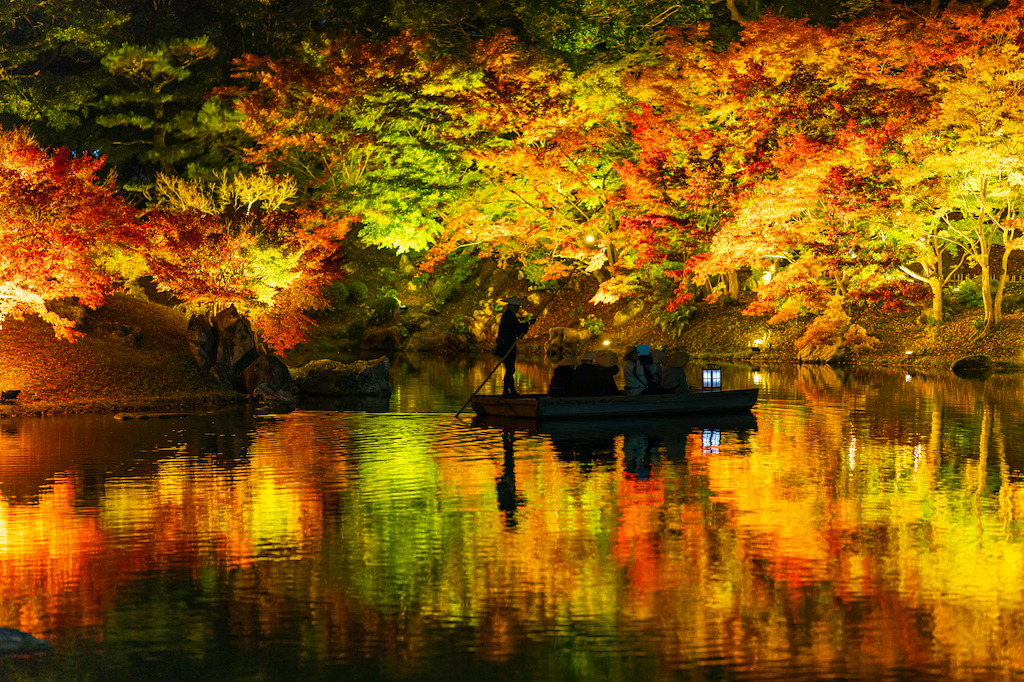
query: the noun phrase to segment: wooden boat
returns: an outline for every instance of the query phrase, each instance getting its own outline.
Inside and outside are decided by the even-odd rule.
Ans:
[[[552,419],[665,415],[737,412],[748,411],[756,404],[759,388],[744,389],[713,391],[699,391],[645,396],[555,397],[539,394],[524,394],[517,397],[508,397],[493,395],[478,395],[471,398],[475,414],[501,417],[512,417],[532,419]]]

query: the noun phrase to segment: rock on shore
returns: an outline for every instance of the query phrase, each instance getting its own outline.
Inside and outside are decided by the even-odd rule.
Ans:
[[[321,396],[382,396],[390,394],[390,362],[385,356],[371,361],[358,361],[346,364],[326,359],[314,360],[293,371],[292,378],[295,386],[301,394]]]

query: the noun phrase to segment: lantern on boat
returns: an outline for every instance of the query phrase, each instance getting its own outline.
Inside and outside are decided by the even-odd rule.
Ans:
[[[711,365],[702,369],[702,387],[704,391],[721,391],[722,386],[721,381],[721,368],[715,365]]]

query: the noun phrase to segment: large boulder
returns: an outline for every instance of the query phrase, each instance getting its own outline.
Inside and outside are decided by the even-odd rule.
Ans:
[[[629,323],[642,312],[644,307],[642,302],[635,298],[630,300],[622,310],[614,314],[612,325],[614,327],[620,327]]]
[[[201,316],[194,315],[190,318],[186,333],[187,342],[199,369],[213,375],[224,387],[241,392],[249,393],[241,376],[242,372],[261,355],[256,345],[255,336],[247,319],[232,305],[211,318],[208,314]]]
[[[216,336],[217,344],[215,363],[231,370],[232,375],[238,376],[259,354],[255,340],[255,336],[248,320],[237,311],[234,304],[216,314],[212,321]]]
[[[446,354],[462,354],[471,352],[476,342],[475,336],[468,332],[449,332],[444,336],[443,343],[443,352]]]
[[[277,402],[288,402],[282,399],[284,393],[293,394],[294,388],[292,378],[288,367],[278,358],[272,355],[261,355],[242,371],[241,378],[247,394],[257,397],[274,395]]]
[[[187,342],[199,368],[203,372],[208,372],[215,361],[217,344],[215,333],[209,315],[193,315],[189,320],[186,333]]]
[[[88,312],[86,307],[80,304],[77,298],[71,297],[66,298],[47,300],[45,306],[48,311],[52,312],[65,319],[74,322],[76,326],[81,326],[85,320]]]
[[[390,363],[386,356],[374,360],[345,363],[324,359],[312,361],[294,371],[293,378],[296,388],[303,394],[321,396],[389,395],[391,391],[390,384]]]
[[[204,342],[203,335],[207,333],[213,342],[212,364],[206,370],[218,380],[222,386],[244,393],[248,393],[241,374],[261,354],[256,346],[256,338],[248,320],[232,305],[220,311],[209,320],[209,330],[201,319],[190,325],[188,345],[192,348],[198,364],[202,370],[205,354],[210,348],[209,341]]]
[[[142,343],[143,333],[141,328],[137,326],[132,327],[128,325],[117,323],[112,323],[99,326],[94,332],[98,336],[102,337],[125,346],[135,348],[139,347]]]
[[[428,352],[443,352],[445,348],[445,339],[446,335],[441,331],[435,330],[428,330],[415,335],[406,342],[404,349],[405,353]]]
[[[383,327],[368,329],[360,341],[360,349],[365,351],[370,350],[393,350],[397,348],[401,345],[402,337],[401,331],[398,326]]]

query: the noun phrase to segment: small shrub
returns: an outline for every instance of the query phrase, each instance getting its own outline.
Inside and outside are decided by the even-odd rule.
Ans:
[[[459,288],[459,283],[451,278],[445,277],[441,277],[432,285],[432,292],[435,305],[442,305],[450,299],[456,292]]]
[[[368,293],[368,288],[366,284],[361,281],[354,281],[348,287],[349,299],[357,304],[361,304],[367,299]]]
[[[839,317],[825,314],[816,318],[810,323],[801,337],[794,342],[795,347],[799,350],[821,346],[827,346],[837,343],[842,336],[843,330],[849,323],[849,318]]]
[[[449,257],[445,271],[439,275],[432,288],[432,292],[435,298],[435,304],[440,305],[446,302],[458,292],[462,283],[470,277],[479,262],[478,256],[474,250],[469,250]]]
[[[446,331],[451,334],[466,334],[470,331],[466,321],[462,316],[451,320]]]
[[[672,310],[667,310],[663,309],[653,313],[652,318],[665,332],[671,335],[678,336],[682,334],[696,309],[696,306],[684,305],[680,305]]]
[[[328,300],[328,307],[334,310],[339,310],[345,307],[349,294],[348,288],[343,282],[337,281],[325,289],[325,294]]]
[[[358,320],[348,325],[346,332],[346,336],[350,339],[357,340],[362,339],[365,334],[366,328],[367,326],[365,321]]]
[[[973,279],[966,279],[953,289],[953,297],[955,302],[967,307],[983,307],[984,303],[980,283]]]
[[[843,336],[843,342],[853,353],[859,353],[868,351],[875,347],[880,341],[877,337],[870,336],[862,325],[855,324],[851,324]]]
[[[603,320],[592,314],[580,319],[580,324],[582,328],[595,336],[600,336],[605,327]]]
[[[379,325],[391,321],[399,310],[400,304],[397,298],[389,294],[385,294],[373,302],[370,307],[370,313],[368,321],[369,325]]]

